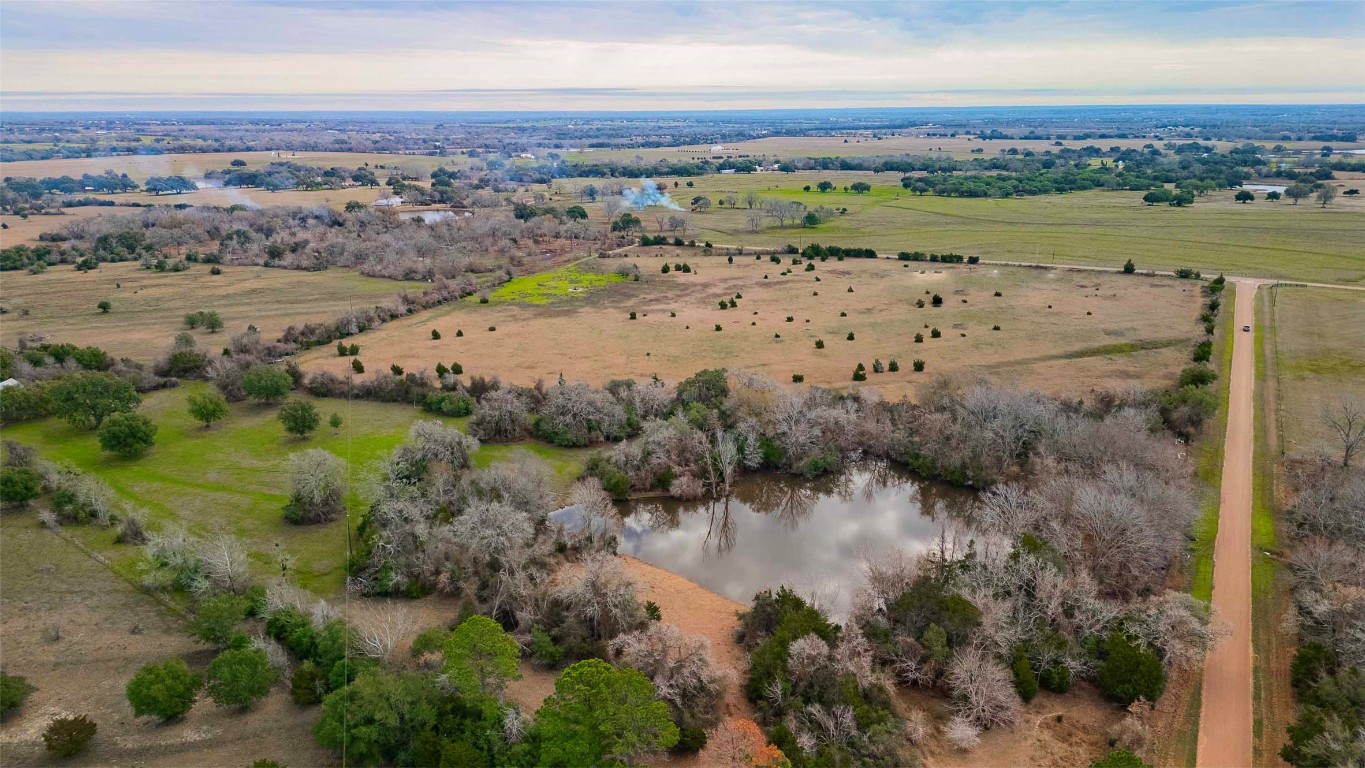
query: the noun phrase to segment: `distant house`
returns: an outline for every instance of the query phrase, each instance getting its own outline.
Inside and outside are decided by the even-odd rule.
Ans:
[[[372,206],[377,208],[394,207],[400,206],[404,204],[403,198],[399,196],[393,196],[378,199],[372,203]]]
[[[711,147],[710,151],[714,153],[715,152],[721,152],[725,150],[725,147],[722,145],[715,145]]]
[[[524,159],[528,159],[532,160],[536,159],[536,155],[532,153],[520,153],[517,157]]]
[[[737,171],[736,170],[732,168],[730,169],[723,169],[719,172],[722,174],[733,174]]]
[[[0,381],[0,390],[7,389],[11,387],[18,387],[23,385],[15,377]]]

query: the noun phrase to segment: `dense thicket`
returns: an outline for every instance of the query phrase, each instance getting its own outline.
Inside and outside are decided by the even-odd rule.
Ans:
[[[1355,765],[1365,759],[1365,650],[1365,580],[1359,564],[1365,561],[1365,471],[1325,459],[1292,464],[1287,474],[1293,499],[1285,514],[1292,542],[1287,555],[1293,588],[1296,622],[1300,645],[1291,668],[1291,680],[1298,702],[1297,720],[1288,728],[1289,740],[1281,752],[1284,759],[1297,766]]]

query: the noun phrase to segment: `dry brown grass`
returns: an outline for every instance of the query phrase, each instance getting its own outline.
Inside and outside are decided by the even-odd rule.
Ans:
[[[133,211],[129,208],[88,206],[76,208],[63,209],[63,215],[33,215],[25,218],[15,215],[0,215],[0,219],[7,227],[0,231],[0,249],[22,244],[35,245],[39,243],[38,237],[41,233],[55,230],[78,219],[114,213],[128,213]]]
[[[256,759],[269,758],[287,766],[324,765],[334,762],[330,752],[317,747],[309,735],[318,710],[296,707],[283,686],[245,713],[225,710],[202,698],[184,719],[163,726],[151,718],[134,718],[124,692],[128,680],[145,664],[181,655],[196,669],[203,670],[213,653],[192,642],[175,616],[72,545],[38,526],[35,511],[0,517],[0,573],[5,587],[0,593],[0,640],[3,644],[5,672],[24,676],[38,689],[0,731],[0,763],[9,766],[52,765],[52,759],[42,746],[41,733],[51,718],[66,714],[86,714],[98,724],[98,732],[85,753],[63,763],[70,765],[134,765],[175,767],[190,765],[247,766]],[[113,535],[106,531],[69,529],[72,535],[84,538]],[[48,627],[59,628],[60,639],[49,641]]]
[[[704,257],[692,249],[646,249],[629,260],[641,266],[643,281],[619,283],[545,304],[460,302],[404,319],[357,338],[363,361],[369,370],[383,370],[395,362],[409,371],[432,370],[438,362],[460,361],[467,373],[498,377],[522,385],[565,378],[599,383],[619,377],[676,381],[706,367],[754,369],[784,383],[800,373],[808,384],[847,387],[859,361],[869,369],[868,385],[892,397],[910,393],[936,373],[974,369],[1022,386],[1075,395],[1095,389],[1167,385],[1188,356],[1197,332],[1198,283],[1168,279],[1002,267],[911,265],[888,260],[818,261],[816,271],[778,274],[789,267],[738,255],[731,265],[722,256]],[[350,361],[320,350],[304,354],[300,362],[308,369],[347,373]],[[871,374],[874,359],[899,361],[899,373]],[[695,272],[660,274],[661,264],[687,261]],[[928,302],[935,291],[944,297],[943,307],[916,309],[917,298]],[[927,361],[926,373],[913,374],[910,362],[918,356]],[[717,303],[741,293],[737,308],[720,310]],[[931,326],[940,328],[943,338],[930,339]],[[430,339],[433,327],[443,334],[440,342]],[[914,333],[923,333],[924,343],[913,343]]]
[[[35,333],[50,341],[101,346],[114,355],[148,361],[169,347],[175,334],[183,330],[183,315],[200,310],[217,310],[226,324],[220,333],[194,332],[202,347],[213,350],[226,344],[229,335],[245,331],[248,324],[255,324],[266,338],[274,339],[289,324],[328,319],[352,306],[364,307],[393,300],[403,290],[421,291],[423,284],[367,277],[345,269],[310,272],[242,266],[223,266],[221,275],[210,275],[210,265],[198,264],[181,273],[158,273],[130,262],[102,265],[96,270],[82,274],[70,265],[57,265],[38,275],[15,272],[3,273],[3,304],[8,311],[0,322],[0,344],[13,347],[19,338]],[[112,312],[103,314],[95,307],[101,299],[112,302]]]
[[[1062,695],[1041,691],[1033,701],[1023,706],[1019,721],[1011,728],[998,728],[982,733],[979,747],[966,752],[955,749],[942,737],[941,730],[951,716],[948,702],[942,697],[916,689],[899,687],[893,700],[898,711],[903,713],[912,708],[925,710],[934,726],[934,732],[921,748],[923,765],[929,768],[965,768],[1019,766],[1066,768],[1089,765],[1092,761],[1102,758],[1108,751],[1106,732],[1124,716],[1123,710],[1105,701],[1089,683],[1082,682],[1075,685],[1069,693]]]
[[[389,168],[418,169],[428,172],[440,166],[455,167],[470,161],[462,156],[443,157],[373,153],[324,152],[257,152],[197,153],[153,155],[124,155],[120,156],[19,161],[0,164],[0,176],[35,177],[64,176],[78,177],[86,173],[99,174],[107,170],[128,174],[132,179],[141,183],[151,176],[186,175],[192,179],[199,178],[206,171],[227,169],[232,160],[241,158],[252,169],[263,167],[273,162],[290,162],[324,168],[336,166],[352,169],[368,163],[372,167],[383,165]]]

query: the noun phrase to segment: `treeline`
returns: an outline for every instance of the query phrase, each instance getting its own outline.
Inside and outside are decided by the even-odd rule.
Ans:
[[[1360,566],[1365,560],[1365,472],[1350,463],[1365,437],[1365,416],[1357,405],[1344,402],[1324,412],[1324,422],[1342,439],[1340,455],[1290,463],[1286,472],[1291,499],[1284,516],[1290,540],[1285,556],[1293,590],[1294,610],[1292,617],[1300,645],[1290,666],[1290,680],[1297,702],[1296,720],[1288,727],[1288,742],[1281,751],[1281,757],[1295,766],[1355,765],[1365,759],[1365,599],[1365,581]]]
[[[1084,170],[1046,170],[1021,174],[991,174],[916,176],[902,177],[901,186],[916,194],[930,193],[941,196],[968,197],[1003,197],[1047,195],[1094,189],[1147,190],[1160,183],[1150,177],[1138,174],[1116,173],[1109,169],[1088,168]]]
[[[135,398],[135,394],[178,386],[180,380],[162,365],[149,366],[126,358],[116,359],[98,347],[77,347],[71,344],[51,343],[32,345],[21,339],[17,351],[0,346],[0,380],[15,378],[21,384],[0,389],[0,423],[8,424],[50,416],[94,419],[97,410]]]

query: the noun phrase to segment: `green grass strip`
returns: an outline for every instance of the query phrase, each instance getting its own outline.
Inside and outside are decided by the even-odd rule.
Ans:
[[[1230,394],[1228,373],[1230,368],[1235,330],[1234,325],[1237,290],[1224,291],[1220,328],[1223,337],[1217,362],[1220,379],[1220,397],[1219,410],[1215,421],[1200,442],[1197,473],[1203,491],[1200,514],[1192,531],[1190,574],[1190,594],[1207,603],[1212,599],[1214,546],[1217,534],[1227,415]]]

